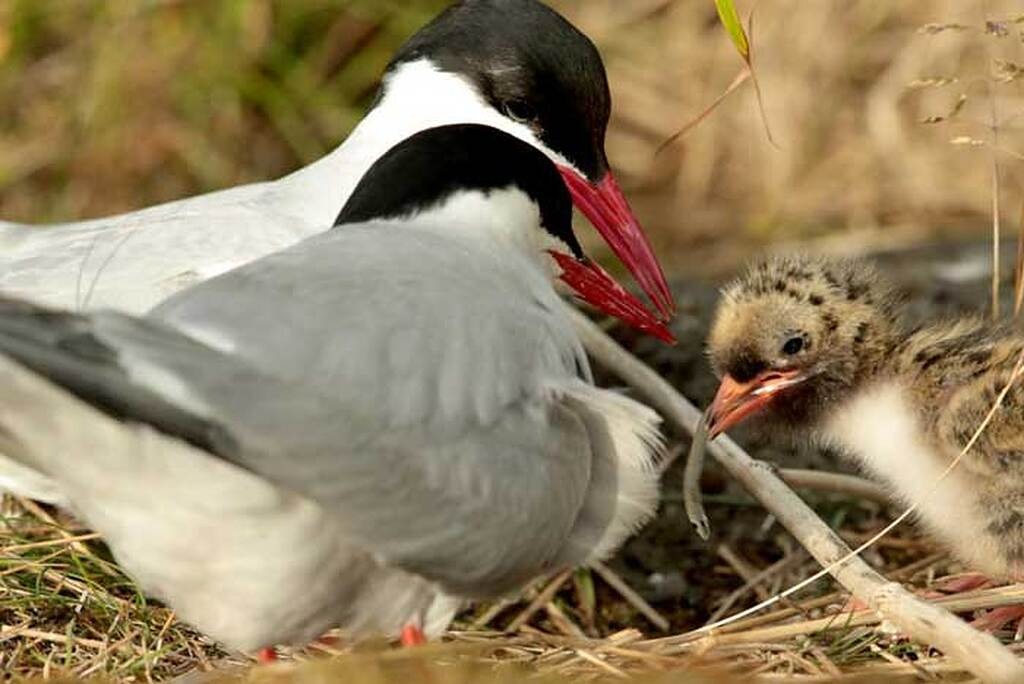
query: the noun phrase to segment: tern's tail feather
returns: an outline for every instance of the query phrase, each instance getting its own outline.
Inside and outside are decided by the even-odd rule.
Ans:
[[[607,557],[654,515],[659,499],[660,458],[664,450],[664,439],[659,430],[660,418],[654,411],[620,394],[580,382],[565,390],[566,398],[573,403],[587,426],[592,450],[591,480],[586,500],[560,559],[565,564],[581,564],[601,560]]]
[[[439,593],[431,581],[381,565],[374,557],[351,544],[323,508],[180,441],[139,426],[117,421],[0,353],[0,454],[10,455],[11,461],[51,475],[64,487],[73,509],[108,541],[116,559],[148,593],[166,601],[185,620],[232,648],[250,650],[267,643],[304,643],[335,625],[349,631],[394,634],[414,615],[421,617],[426,633],[436,636],[446,628],[460,604],[456,598]],[[0,479],[4,473],[0,456]]]
[[[113,417],[150,425],[202,448],[217,450],[218,434],[205,419],[187,408],[177,405],[137,379],[146,369],[143,363],[133,357],[130,350],[141,347],[172,354],[181,348],[197,346],[189,339],[170,329],[149,321],[115,313],[101,313],[89,316],[52,310],[22,301],[0,298],[0,355],[8,357]]]

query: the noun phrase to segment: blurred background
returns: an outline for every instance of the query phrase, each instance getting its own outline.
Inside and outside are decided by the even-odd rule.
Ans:
[[[687,136],[658,152],[661,144],[723,93],[742,66],[709,0],[558,0],[551,3],[593,38],[607,60],[615,107],[608,145],[610,156],[669,270],[688,275],[720,274],[765,244],[839,244],[846,250],[912,245],[953,237],[983,237],[991,228],[994,159],[997,163],[1004,231],[1015,232],[1022,209],[1022,97],[1024,12],[1019,3],[1001,0],[944,0],[880,3],[873,0],[781,0],[757,4],[753,30],[754,60],[775,145],[767,139],[750,82],[743,85]],[[237,184],[280,176],[325,154],[356,125],[373,96],[378,77],[394,48],[447,2],[440,0],[4,0],[0,5],[0,218],[28,222],[61,221],[100,216]],[[736,3],[744,17],[756,3],[740,0]]]

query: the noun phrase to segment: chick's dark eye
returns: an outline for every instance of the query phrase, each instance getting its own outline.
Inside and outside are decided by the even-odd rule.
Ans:
[[[804,347],[804,341],[802,337],[793,337],[786,341],[782,349],[783,353],[790,356],[795,355],[801,351]]]
[[[506,115],[517,122],[526,123],[533,122],[536,118],[536,112],[530,104],[522,100],[511,100],[504,103],[504,110]]]

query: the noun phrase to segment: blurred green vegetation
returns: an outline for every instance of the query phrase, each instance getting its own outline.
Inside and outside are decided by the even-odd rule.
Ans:
[[[45,221],[108,213],[246,181],[276,176],[317,158],[336,145],[360,119],[373,94],[380,73],[397,45],[447,3],[440,0],[392,1],[358,0],[263,0],[169,1],[7,0],[0,4],[0,90],[6,103],[0,107],[0,179],[4,218]]]

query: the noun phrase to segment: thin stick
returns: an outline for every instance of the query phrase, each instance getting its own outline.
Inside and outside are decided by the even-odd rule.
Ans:
[[[757,593],[759,599],[764,600],[770,595],[759,584],[759,576],[761,572],[749,564],[726,544],[721,544],[717,547],[716,552],[736,573],[739,577]]]
[[[794,488],[800,489],[804,488],[835,493],[846,494],[885,505],[892,504],[892,497],[883,486],[861,477],[831,472],[801,469],[780,469],[777,474],[787,484]]]
[[[921,600],[896,583],[888,581],[857,556],[852,556],[848,547],[826,524],[769,469],[752,459],[732,440],[724,437],[709,445],[709,449],[718,461],[789,530],[800,543],[849,591],[918,642],[934,645],[974,675],[987,682],[1024,682],[1024,665],[991,635],[977,631],[949,612]],[[692,434],[702,414],[664,380],[596,327],[589,319],[573,309],[574,327],[592,357],[632,386],[676,428]],[[710,634],[700,629],[699,634]]]
[[[600,561],[592,565],[593,570],[611,587],[661,631],[666,632],[669,628],[669,621],[656,610],[613,571]]]
[[[574,623],[554,601],[549,601],[544,608],[547,613],[549,618],[558,630],[567,636],[583,639],[587,636],[580,627]]]
[[[486,627],[502,612],[515,602],[513,599],[500,599],[494,603],[481,615],[470,624],[473,629],[482,629]]]
[[[516,632],[522,627],[540,610],[551,600],[562,586],[572,576],[572,571],[570,570],[558,574],[544,589],[540,591],[530,604],[518,615],[514,618],[507,628],[507,632]]]
[[[797,552],[781,559],[747,579],[743,585],[728,595],[722,603],[712,614],[708,620],[708,624],[713,623],[725,616],[733,605],[747,594],[752,591],[758,594],[758,598],[763,598],[757,590],[763,582],[782,570],[792,563],[804,557],[802,552]]]

